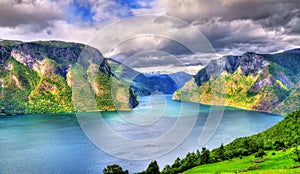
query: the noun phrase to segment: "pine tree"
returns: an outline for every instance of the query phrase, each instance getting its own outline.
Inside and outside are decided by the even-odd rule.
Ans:
[[[152,160],[145,172],[145,174],[160,174],[159,167],[157,163],[158,162],[154,160],[153,162]]]
[[[210,162],[210,151],[204,147],[203,146],[201,153],[201,164],[206,164]]]

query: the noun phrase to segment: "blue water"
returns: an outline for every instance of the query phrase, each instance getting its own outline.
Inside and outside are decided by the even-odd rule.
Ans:
[[[176,144],[175,139],[182,131],[175,132],[173,137],[166,138],[164,142],[158,142],[155,147],[146,145],[138,148],[132,148],[132,145],[124,144],[116,140],[110,145],[111,149],[116,151],[120,157],[122,154],[130,154],[137,155],[141,157],[151,157],[152,153],[157,155],[146,160],[126,159],[119,158],[109,154],[100,149],[91,141],[80,126],[76,115],[72,114],[58,114],[26,115],[0,118],[0,173],[97,173],[101,173],[103,168],[108,165],[116,163],[123,167],[123,169],[128,169],[131,173],[140,171],[145,169],[151,160],[156,159],[159,164],[161,169],[167,164],[172,164],[177,157],[182,157],[189,152],[201,149],[202,145],[199,145],[199,137],[207,120],[208,114],[211,108],[210,106],[184,102],[172,101],[170,96],[152,96],[150,97],[139,97],[140,105],[131,112],[102,112],[105,121],[112,131],[133,141],[138,140],[150,140],[161,136],[173,127],[179,117],[188,118],[197,111],[196,121],[186,139],[183,139],[178,146],[168,150],[161,147],[164,143],[170,143],[170,147]],[[213,149],[222,143],[226,144],[238,137],[247,136],[257,133],[271,127],[284,117],[265,113],[248,111],[226,107],[220,123],[212,136],[203,146]],[[191,124],[183,120],[179,124],[185,130],[184,124]],[[90,116],[87,112],[84,116]],[[112,142],[103,140],[103,143],[108,142]],[[95,132],[98,134],[106,132]],[[222,108],[215,107],[217,110]],[[156,149],[162,150],[157,152]]]

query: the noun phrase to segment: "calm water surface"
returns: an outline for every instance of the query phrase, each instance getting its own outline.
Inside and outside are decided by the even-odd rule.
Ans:
[[[121,159],[108,154],[95,146],[87,137],[79,125],[76,115],[70,114],[54,114],[48,115],[44,114],[42,115],[30,115],[16,116],[0,118],[0,173],[64,173],[102,173],[102,169],[108,165],[116,163],[129,170],[131,174],[145,169],[152,159],[142,161]],[[185,156],[188,152],[197,150],[202,148],[199,144],[199,137],[207,119],[210,106],[196,104],[194,103],[185,103],[185,108],[182,108],[182,103],[177,101],[172,101],[170,96],[161,96],[139,97],[140,105],[131,112],[124,113],[120,112],[106,112],[102,113],[106,122],[115,132],[134,140],[143,140],[158,137],[171,128],[180,114],[188,116],[190,112],[200,108],[196,123],[188,137],[177,147],[172,151],[163,156],[155,158],[158,162],[161,169],[167,164],[172,164],[176,158]],[[284,118],[281,116],[264,113],[241,110],[227,107],[222,118],[221,122],[212,138],[204,145],[210,149],[217,147],[222,143],[228,143],[238,137],[252,135],[270,127]],[[129,153],[137,150],[129,148],[125,145],[121,145],[117,144],[111,144],[112,148],[118,148],[125,153]],[[147,155],[151,152],[146,145],[140,155]]]

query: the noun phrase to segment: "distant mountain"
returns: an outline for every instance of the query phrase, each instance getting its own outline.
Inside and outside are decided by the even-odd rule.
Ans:
[[[284,114],[291,112],[300,106],[300,86],[299,82],[300,78],[300,49],[296,49],[274,54],[258,54],[251,52],[246,53],[241,56],[225,56],[221,58],[210,61],[206,67],[201,70],[189,81],[180,89],[175,92],[173,96],[173,100],[179,100],[197,102],[208,104],[212,104],[212,98],[214,98],[213,104],[232,106],[247,109],[266,112]]]
[[[170,74],[169,75],[176,83],[178,87],[179,88],[183,87],[186,82],[190,80],[193,76],[190,74],[183,72],[178,72]]]
[[[173,94],[178,88],[182,87],[184,83],[188,81],[192,76],[188,74],[183,72],[179,72],[171,74],[156,74],[158,73],[150,74],[143,74],[113,59],[109,59],[108,63],[109,63],[110,67],[112,67],[112,71],[116,76],[116,77],[125,81],[130,84],[134,90],[135,93],[139,95],[148,95],[156,93],[171,94]]]
[[[137,105],[138,103],[130,85],[118,79],[116,79],[109,66],[107,61],[97,49],[77,43],[71,43],[55,41],[49,41],[29,42],[25,43],[18,41],[0,41],[0,114],[5,115],[35,113],[51,113],[62,112],[106,110],[129,110]],[[87,95],[92,96],[96,102],[96,107],[88,100],[86,100]],[[113,93],[111,89],[115,89]],[[80,54],[82,58],[79,59]]]

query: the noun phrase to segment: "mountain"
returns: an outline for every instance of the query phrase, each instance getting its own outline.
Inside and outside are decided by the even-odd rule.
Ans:
[[[300,54],[299,49],[295,49],[275,54],[257,54],[252,52],[248,52],[240,56],[225,56],[218,59],[211,60],[206,67],[202,69],[189,81],[181,88],[174,93],[173,98],[175,100],[179,100],[197,102],[208,104],[223,105],[236,107],[246,109],[273,113],[284,114],[291,112],[300,106],[300,85],[299,81],[300,77]]]
[[[187,73],[180,71],[182,72],[178,72],[174,73],[168,75],[174,80],[178,87],[179,88],[183,87],[186,82],[190,80],[193,76]],[[175,92],[174,90],[173,93]]]
[[[192,76],[188,74],[183,72],[179,72],[171,74],[143,74],[113,59],[109,59],[108,63],[116,77],[125,81],[130,84],[134,90],[135,93],[139,95],[148,95],[156,93],[171,94],[173,94],[178,88],[182,87],[184,83],[192,77]]]
[[[0,41],[0,114],[5,115],[35,113],[51,113],[64,112],[106,110],[129,110],[137,105],[138,103],[130,85],[115,77],[107,61],[97,49],[81,44],[56,41],[43,41],[33,42],[7,41]],[[95,102],[87,100],[88,97],[93,97]]]

